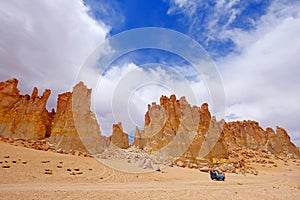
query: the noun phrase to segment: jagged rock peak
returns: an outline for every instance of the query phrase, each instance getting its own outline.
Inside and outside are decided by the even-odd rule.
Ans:
[[[10,79],[5,82],[1,82],[0,85],[0,135],[4,137],[26,138],[31,139],[41,139],[46,137],[46,135],[49,135],[51,124],[51,117],[46,109],[46,105],[51,92],[50,90],[46,90],[40,98],[38,95],[38,89],[34,87],[33,92],[31,98],[28,94],[24,95],[20,95],[20,91],[17,87],[18,83],[18,79]]]
[[[112,134],[110,138],[111,143],[116,146],[123,149],[127,149],[129,146],[129,139],[128,134],[127,134],[123,131],[122,124],[121,122],[116,123],[118,124],[113,124],[113,130]]]
[[[91,101],[91,94],[92,90],[87,88],[83,83],[84,82],[80,82],[74,86],[72,92],[68,92],[58,95],[57,107],[57,111],[52,123],[50,142],[56,143],[58,148],[68,151],[73,150],[77,150],[87,152],[87,151],[92,154],[101,152],[107,144],[105,137],[101,135],[100,128],[95,115],[90,109]]]
[[[236,146],[248,148],[258,148],[263,149],[268,148],[266,149],[275,154],[281,154],[285,155],[291,154],[296,158],[300,157],[300,153],[297,149],[295,145],[290,141],[290,138],[286,130],[278,126],[276,128],[276,132],[271,128],[269,127],[265,130],[260,126],[258,122],[250,120],[245,120],[243,121],[238,121],[225,123],[223,130],[225,138],[225,140],[229,147],[236,147]]]
[[[134,144],[141,148],[150,148],[157,151],[169,145],[176,135],[180,134],[180,137],[187,137],[192,133],[197,133],[189,148],[183,157],[197,158],[201,147],[206,146],[209,153],[205,156],[212,160],[216,158],[226,158],[229,151],[236,147],[249,148],[267,149],[275,154],[292,155],[299,159],[300,154],[297,148],[291,141],[287,133],[283,128],[277,127],[275,133],[271,128],[263,129],[258,122],[250,120],[231,122],[226,123],[223,119],[219,122],[209,113],[208,103],[203,103],[200,108],[196,106],[191,107],[184,96],[177,100],[175,95],[171,95],[169,99],[167,96],[162,95],[160,99],[160,105],[153,104],[148,106],[148,110],[145,115],[145,124],[143,129],[136,131]],[[219,139],[212,143],[208,143],[206,138],[208,133],[215,133],[219,133]],[[209,152],[210,145],[216,145]],[[180,148],[174,145],[175,148]],[[184,143],[184,138],[182,142]]]

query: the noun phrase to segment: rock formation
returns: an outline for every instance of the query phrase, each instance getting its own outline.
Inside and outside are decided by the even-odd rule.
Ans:
[[[46,109],[46,104],[51,92],[50,90],[45,90],[42,96],[38,96],[38,89],[34,88],[31,96],[27,95],[20,95],[20,92],[17,87],[18,83],[18,79],[12,79],[5,82],[0,82],[0,136],[5,137],[19,138],[38,139],[42,139],[50,134],[51,126],[52,113],[48,113]]]
[[[58,148],[68,151],[72,150],[87,151],[92,154],[102,152],[107,144],[107,139],[101,135],[100,129],[98,124],[94,113],[90,111],[91,99],[91,89],[87,89],[87,87],[81,82],[73,87],[73,93],[69,92],[62,94],[58,96],[57,106],[57,110],[54,118],[52,124],[51,135],[49,139],[51,143],[56,143]]]
[[[78,84],[73,88],[73,92],[67,92],[58,96],[57,108],[57,112],[48,112],[46,109],[46,104],[51,92],[46,89],[42,96],[38,96],[38,89],[34,88],[31,96],[27,95],[20,95],[20,92],[17,87],[18,83],[18,79],[13,79],[5,82],[0,82],[0,136],[8,138],[20,138],[37,140],[49,137],[49,141],[56,144],[56,149],[67,151],[76,150],[84,152],[95,153],[101,152],[108,144],[109,141],[105,137],[101,136],[101,132],[94,113],[90,112],[91,98],[91,89],[87,89],[82,82]]]
[[[275,155],[292,158],[300,158],[300,151],[290,140],[288,133],[282,127],[277,127],[275,132],[272,128],[263,129],[256,121],[239,121],[227,123],[223,120],[219,121],[209,113],[208,104],[204,103],[201,107],[191,106],[183,96],[178,101],[174,94],[169,98],[163,95],[160,99],[160,105],[153,103],[148,106],[148,110],[145,115],[145,125],[140,131],[137,127],[132,145],[151,153],[168,158],[175,158],[184,163],[181,159],[197,161],[201,160],[220,163],[227,159],[234,159],[237,166],[244,162],[238,159],[236,152],[243,152],[248,155],[249,159],[254,159],[252,150],[264,153],[271,153]],[[58,95],[57,110],[49,113],[46,109],[46,104],[51,92],[46,89],[42,96],[38,96],[38,89],[34,88],[31,95],[21,95],[17,87],[18,80],[12,79],[5,82],[0,82],[0,136],[8,138],[18,138],[38,140],[48,137],[50,142],[54,144],[57,151],[71,152],[75,150],[92,154],[102,152],[111,142],[116,147],[124,149],[128,148],[128,136],[123,130],[121,123],[113,125],[113,132],[110,138],[102,136],[94,113],[90,111],[91,99],[91,91],[81,82],[74,86],[73,91]]]
[[[128,134],[127,134],[123,132],[122,123],[120,122],[117,124],[113,124],[113,130],[112,134],[110,138],[111,143],[117,147],[124,149],[127,149],[129,147],[129,143]]]
[[[245,147],[249,147],[264,146],[266,143],[268,135],[267,134],[259,124],[258,122],[248,120],[247,122],[246,120],[244,121],[229,122],[224,125],[224,130],[226,143],[232,146],[235,145],[243,146]]]
[[[175,95],[171,95],[170,98],[163,96],[160,99],[160,105],[156,105],[156,103],[152,103],[152,105],[148,105],[148,110],[145,116],[145,127],[141,130],[136,129],[134,145],[141,148],[149,148],[161,155],[169,157],[178,157],[183,156],[191,159],[195,159],[201,156],[209,159],[213,159],[213,157],[223,158],[227,158],[228,154],[226,145],[223,138],[218,136],[223,133],[219,125],[214,118],[212,119],[208,108],[208,104],[203,104],[200,108],[189,104],[183,96],[178,101]]]
[[[275,134],[274,129],[268,128],[265,130],[260,126],[258,122],[247,120],[241,121],[231,122],[225,123],[223,129],[224,134],[224,138],[227,144],[231,148],[241,147],[248,148],[254,148],[265,149],[271,152],[271,153],[280,155],[281,154],[286,156],[291,155],[297,158],[300,158],[300,153],[297,148],[290,140],[290,138],[287,133],[283,128],[277,126]]]
[[[286,131],[282,128],[278,126],[276,128],[276,133],[271,129],[270,128],[266,131],[268,135],[268,139],[266,145],[268,150],[273,153],[277,154],[292,155],[296,155],[296,157],[300,158],[300,153],[297,148],[290,140],[290,138]]]
[[[142,130],[136,129],[135,138],[132,144],[142,149],[147,148],[161,155],[173,157],[182,157],[190,160],[207,159],[214,163],[228,158],[228,154],[236,148],[252,148],[270,151],[271,153],[275,154],[299,158],[300,154],[297,148],[291,141],[287,133],[283,128],[277,127],[276,134],[270,127],[265,130],[255,121],[239,121],[226,123],[223,119],[219,122],[211,115],[208,109],[208,104],[204,103],[200,108],[195,106],[191,107],[183,96],[177,101],[175,95],[171,95],[170,98],[162,96],[160,100],[160,105],[156,105],[156,103],[152,103],[152,105],[148,105],[148,110],[145,116],[145,125]]]

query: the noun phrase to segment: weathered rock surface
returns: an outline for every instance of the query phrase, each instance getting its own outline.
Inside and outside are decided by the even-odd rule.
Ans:
[[[129,143],[128,134],[127,134],[123,132],[122,123],[120,122],[117,124],[113,124],[113,130],[112,134],[110,138],[111,143],[116,146],[122,149],[127,149],[129,147]]]
[[[90,112],[91,96],[91,90],[86,88],[82,82],[78,84],[73,88],[73,92],[67,92],[58,96],[57,108],[57,112],[48,112],[46,109],[46,104],[51,92],[46,89],[42,96],[38,96],[38,89],[34,88],[31,96],[27,95],[20,95],[20,92],[17,87],[19,80],[13,79],[0,83],[0,136],[10,138],[20,138],[37,140],[49,137],[50,143],[56,143],[57,150],[65,151],[70,151],[77,150],[83,152],[97,153],[107,146],[109,142],[106,137],[101,136],[101,132],[94,113]]]
[[[17,87],[18,83],[18,79],[12,79],[5,82],[0,82],[0,136],[4,137],[21,138],[38,139],[42,139],[50,134],[51,126],[52,113],[48,113],[46,109],[46,104],[51,92],[50,90],[45,90],[42,96],[38,96],[38,89],[34,88],[31,96],[27,95],[20,95],[20,92]]]
[[[268,135],[260,126],[258,122],[247,120],[249,121],[244,120],[246,121],[241,121],[231,122],[225,123],[223,129],[225,136],[226,143],[231,145],[237,145],[247,147],[251,147],[264,146],[266,143]]]
[[[183,96],[178,101],[175,95],[171,95],[170,98],[162,95],[159,106],[155,102],[148,106],[148,110],[145,116],[145,126],[140,130],[136,129],[133,145],[139,148],[142,152],[166,159],[176,159],[175,165],[183,167],[197,168],[206,167],[205,162],[219,165],[223,170],[234,172],[243,173],[249,170],[254,173],[247,163],[255,163],[276,165],[267,159],[276,156],[282,158],[300,158],[300,151],[290,140],[288,133],[282,127],[276,127],[276,131],[270,128],[264,130],[256,121],[239,121],[227,123],[223,120],[219,121],[209,113],[208,104],[204,103],[201,107],[191,106]],[[34,87],[32,95],[21,95],[17,87],[18,82],[15,78],[4,82],[0,82],[0,136],[6,138],[22,138],[26,140],[12,140],[33,148],[45,150],[50,149],[63,153],[77,154],[75,152],[98,154],[108,147],[110,143],[114,144],[114,151],[128,148],[128,136],[123,130],[121,123],[113,125],[113,132],[110,138],[102,136],[94,113],[90,111],[91,99],[91,91],[81,82],[74,87],[72,92],[67,92],[58,96],[57,111],[48,112],[45,107],[51,91],[46,89],[42,96],[38,96],[38,89]],[[44,139],[50,136],[49,142],[33,143],[27,141]]]
[[[268,135],[267,148],[270,152],[277,154],[282,154],[287,155],[291,154],[296,156],[298,158],[300,157],[300,153],[295,145],[290,141],[290,137],[284,129],[278,126],[276,128],[276,133],[273,132],[275,131],[269,131],[271,132],[266,131]]]
[[[160,105],[156,105],[156,103],[152,103],[152,105],[148,105],[148,110],[145,116],[145,127],[141,130],[136,129],[135,138],[133,144],[141,148],[149,148],[158,154],[169,157],[178,157],[183,156],[191,159],[195,159],[201,156],[209,159],[213,159],[213,157],[223,158],[227,158],[228,154],[226,145],[223,138],[218,136],[223,133],[219,125],[214,118],[212,119],[208,108],[208,104],[203,104],[200,108],[195,106],[191,106],[183,96],[178,101],[175,95],[171,95],[169,98],[163,95],[160,100]],[[208,141],[204,142],[207,138]]]
[[[130,144],[133,146],[138,147],[136,148],[143,149],[146,145],[146,141],[144,137],[143,139],[143,131],[140,131],[138,127],[136,127],[136,130],[134,136],[134,141]]]
[[[291,155],[294,157],[299,158],[300,154],[297,148],[290,140],[290,138],[286,131],[282,128],[277,126],[276,129],[276,134],[273,129],[269,128],[265,130],[260,126],[258,122],[247,120],[244,121],[240,121],[225,123],[223,129],[224,134],[224,138],[227,144],[231,148],[242,147],[247,148],[251,148],[264,149],[269,151],[274,154],[285,155],[283,156]]]
[[[52,124],[51,135],[49,139],[51,143],[56,143],[58,148],[60,148],[66,151],[77,150],[84,152],[88,152],[92,154],[102,152],[106,145],[108,141],[105,137],[101,135],[100,128],[98,124],[94,113],[90,111],[91,99],[91,89],[87,89],[87,87],[81,82],[73,87],[73,93],[69,92],[62,94],[58,95],[57,111],[53,120]]]
[[[146,148],[150,148],[153,152],[164,156],[177,157],[181,157],[190,160],[196,160],[204,158],[209,160],[213,163],[227,162],[227,159],[230,158],[229,154],[237,148],[252,148],[266,150],[274,154],[294,157],[299,158],[300,154],[296,146],[291,141],[287,133],[283,128],[277,127],[276,133],[268,127],[265,131],[256,121],[239,121],[226,123],[223,119],[219,122],[211,115],[208,109],[208,104],[204,103],[201,107],[191,106],[183,96],[178,101],[174,94],[169,97],[162,96],[160,100],[160,105],[153,103],[148,106],[148,110],[145,116],[145,125],[142,130],[136,129],[135,138],[133,144],[141,149]]]

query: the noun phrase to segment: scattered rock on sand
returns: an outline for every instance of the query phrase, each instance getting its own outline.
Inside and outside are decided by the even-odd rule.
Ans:
[[[202,172],[207,172],[205,173],[209,172],[210,169],[207,167],[201,167],[199,170]]]
[[[139,165],[140,168],[147,169],[153,169],[152,162],[150,158],[141,158]]]
[[[179,167],[185,167],[184,161],[183,163],[180,159],[179,161],[176,162],[176,165]]]

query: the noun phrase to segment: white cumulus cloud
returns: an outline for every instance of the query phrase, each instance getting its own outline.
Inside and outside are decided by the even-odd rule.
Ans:
[[[50,98],[49,107],[55,106],[57,95],[59,93],[70,91],[75,83],[77,74],[82,64],[90,53],[101,42],[103,42],[110,29],[101,21],[96,21],[88,15],[88,8],[83,4],[82,0],[65,0],[61,1],[43,0],[25,0],[21,1],[15,0],[0,1],[0,80],[4,81],[10,78],[16,77],[20,81],[19,85],[22,93],[30,93],[35,85],[41,90],[48,88],[52,90],[52,94]]]
[[[234,120],[251,119],[261,122],[261,126],[275,128],[276,125],[286,128],[291,136],[293,141],[300,145],[300,127],[298,121],[300,114],[300,109],[299,105],[300,99],[300,95],[299,91],[300,85],[300,71],[299,67],[300,59],[300,40],[299,36],[300,28],[300,5],[293,5],[283,6],[280,2],[275,2],[269,8],[266,14],[257,23],[257,29],[250,31],[235,30],[230,33],[232,38],[236,43],[239,49],[239,53],[232,54],[218,60],[218,65],[221,69],[221,73],[223,77],[227,103],[228,119]]]

